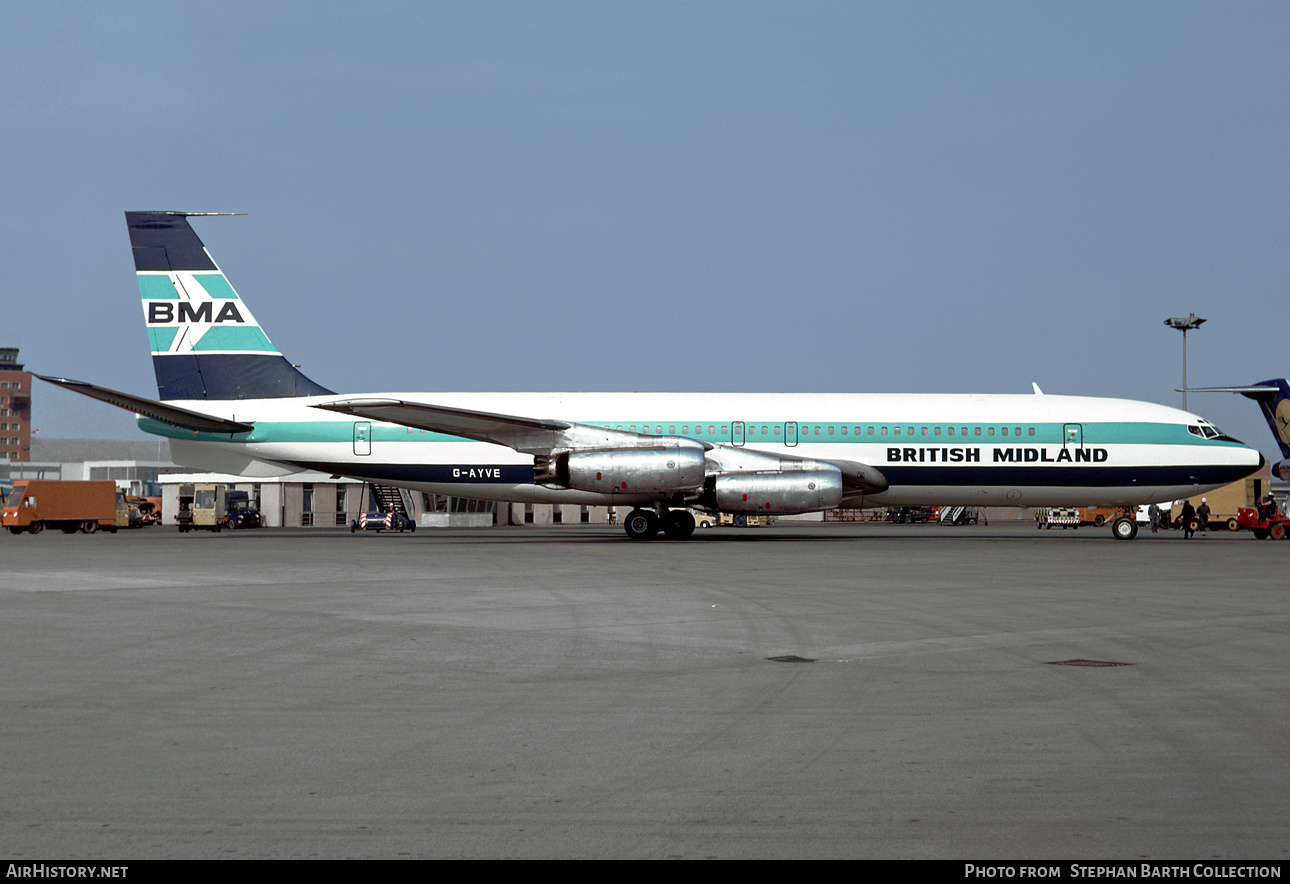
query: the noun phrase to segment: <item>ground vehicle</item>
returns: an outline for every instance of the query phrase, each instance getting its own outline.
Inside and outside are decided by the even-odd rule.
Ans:
[[[724,526],[747,527],[756,527],[772,525],[775,517],[771,516],[744,514],[735,514],[722,512],[717,515],[719,525]],[[699,524],[697,517],[695,524]]]
[[[1211,491],[1203,495],[1196,495],[1189,498],[1193,508],[1199,509],[1203,498],[1210,508],[1208,527],[1210,531],[1223,529],[1235,531],[1242,527],[1239,522],[1239,512],[1243,509],[1257,507],[1270,490],[1270,474],[1261,470],[1258,474]],[[1180,500],[1174,505],[1170,514],[1175,525],[1179,523],[1182,505],[1186,502]],[[1192,530],[1199,530],[1199,520],[1193,516]]]
[[[161,497],[129,497],[125,500],[130,506],[136,508],[143,526],[148,526],[161,522]]]
[[[361,530],[385,531],[386,530],[397,531],[401,533],[405,530],[415,532],[415,523],[410,519],[400,514],[391,512],[383,513],[369,513],[361,515],[358,519],[351,522],[351,533]]]
[[[223,519],[223,527],[231,529],[240,528],[261,528],[261,520],[259,512],[250,499],[247,491],[235,491],[226,492],[226,507]]]
[[[24,531],[37,534],[46,527],[59,529],[66,533],[93,533],[101,529],[113,532],[128,523],[128,512],[122,496],[112,481],[16,480],[6,500],[2,520],[3,525],[16,535]]]
[[[1290,532],[1290,518],[1283,515],[1274,507],[1267,508],[1241,507],[1238,512],[1237,519],[1239,528],[1249,528],[1256,539],[1271,539],[1278,540],[1285,539]]]
[[[1118,506],[1090,506],[1077,508],[1081,525],[1092,525],[1099,527],[1113,520],[1122,513],[1123,508]],[[1169,514],[1168,507],[1163,507],[1161,514],[1161,527],[1168,528],[1168,520]]]
[[[1055,525],[1065,528],[1078,528],[1081,523],[1081,514],[1077,508],[1065,507],[1041,507],[1036,509],[1035,517],[1038,529],[1051,528]]]
[[[693,516],[696,527],[703,528],[710,528],[717,524],[717,517],[713,514],[691,509],[687,511]]]
[[[212,483],[181,484],[179,490],[179,511],[175,518],[179,531],[183,533],[194,530],[210,530],[218,533],[223,528],[225,511],[225,491],[224,486]]]
[[[932,507],[914,506],[912,507],[893,507],[888,509],[887,520],[896,523],[910,523],[929,522],[932,518]]]

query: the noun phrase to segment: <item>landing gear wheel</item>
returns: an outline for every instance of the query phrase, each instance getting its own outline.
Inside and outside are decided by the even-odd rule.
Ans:
[[[1268,530],[1268,535],[1271,540],[1283,540],[1286,536],[1286,530],[1284,524],[1277,523],[1270,526]]]
[[[1133,540],[1138,532],[1138,528],[1135,520],[1127,517],[1122,517],[1115,520],[1112,525],[1112,532],[1114,537],[1118,540]]]
[[[668,538],[679,540],[686,539],[692,535],[696,526],[694,518],[689,512],[682,510],[675,510],[668,513],[664,520],[663,530]]]
[[[642,540],[654,537],[659,532],[659,521],[657,517],[651,510],[635,509],[628,516],[624,524],[625,530],[629,537],[635,540]]]

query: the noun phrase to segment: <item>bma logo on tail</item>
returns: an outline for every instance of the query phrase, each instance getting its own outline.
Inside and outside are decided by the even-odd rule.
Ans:
[[[152,272],[140,271],[138,278],[152,353],[157,356],[189,352],[279,354],[222,274],[218,272]]]

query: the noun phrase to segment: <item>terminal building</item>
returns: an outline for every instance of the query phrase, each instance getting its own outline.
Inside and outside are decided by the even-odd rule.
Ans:
[[[23,365],[18,362],[19,349],[15,348],[0,348],[0,462],[22,462],[30,459],[31,430],[31,405],[32,373],[23,370]]]

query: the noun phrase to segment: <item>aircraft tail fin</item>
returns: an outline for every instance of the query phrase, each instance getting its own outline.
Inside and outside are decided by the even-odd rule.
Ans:
[[[160,400],[211,400],[283,398],[332,394],[292,366],[273,345],[211,257],[187,220],[202,213],[151,211],[126,214]]]

